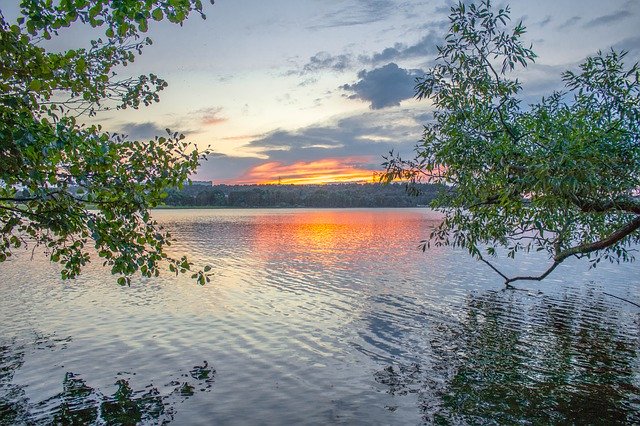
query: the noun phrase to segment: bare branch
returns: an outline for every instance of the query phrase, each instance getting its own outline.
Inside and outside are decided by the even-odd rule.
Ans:
[[[505,279],[505,283],[509,281],[509,278],[499,270],[491,263],[485,259],[484,258],[481,254],[478,254],[478,256],[479,260],[480,260],[486,264],[493,270],[503,278]]]
[[[562,261],[555,261],[544,273],[538,276],[518,276],[511,278],[506,278],[505,285],[509,286],[512,282],[524,280],[533,281],[540,281],[546,278]],[[499,274],[504,277],[506,277],[503,274]]]
[[[546,278],[550,273],[554,271],[557,266],[569,257],[575,255],[582,255],[606,248],[616,243],[633,232],[640,228],[640,215],[633,220],[607,237],[601,240],[592,243],[579,245],[565,251],[557,253],[554,257],[554,261],[548,269],[542,274],[538,276],[518,276],[509,278],[490,263],[480,256],[480,260],[488,265],[505,280],[505,285],[509,286],[511,282],[528,280],[529,281],[540,281]]]
[[[571,256],[578,254],[585,254],[606,248],[616,243],[637,230],[640,229],[640,215],[639,215],[625,225],[614,232],[605,238],[591,243],[583,244],[568,249],[557,254],[553,259],[557,262],[561,262]]]
[[[624,301],[633,305],[640,308],[640,304],[634,302],[624,298],[616,296],[612,294],[605,292],[602,293],[604,294],[622,301]]]

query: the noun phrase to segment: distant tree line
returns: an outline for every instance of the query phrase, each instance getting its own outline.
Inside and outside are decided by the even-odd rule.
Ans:
[[[347,183],[343,184],[319,185],[216,185],[212,186],[194,185],[189,185],[181,189],[170,189],[164,203],[169,206],[208,206],[241,208],[280,207],[332,207],[336,208],[361,207],[413,207],[427,205],[434,199],[439,191],[440,186],[431,184],[418,184],[409,192],[404,184],[368,184]]]

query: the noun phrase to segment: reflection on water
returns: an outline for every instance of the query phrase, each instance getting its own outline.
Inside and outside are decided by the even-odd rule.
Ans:
[[[417,247],[440,217],[425,209],[356,210],[201,210],[159,211],[153,215],[179,239],[171,248],[177,255],[188,254],[196,264],[212,264],[215,274],[212,283],[201,288],[185,277],[166,274],[154,280],[136,279],[130,287],[120,287],[100,265],[90,265],[76,282],[60,282],[57,268],[27,251],[0,265],[0,423],[58,423],[307,424],[532,423],[639,422],[640,354],[640,310],[604,293],[636,301],[640,300],[640,281],[635,264],[585,271],[585,265],[565,264],[544,283],[530,285],[531,292],[503,292],[500,278],[459,251],[441,248],[423,253]],[[529,269],[541,260],[529,255],[520,267]]]
[[[640,349],[640,329],[637,318],[620,318],[621,312],[601,295],[568,293],[555,297],[499,291],[470,296],[464,306],[464,316],[460,321],[436,324],[430,344],[430,358],[427,367],[415,363],[397,366],[390,365],[375,373],[375,379],[386,387],[390,395],[418,394],[425,421],[446,424],[512,424],[521,423],[544,424],[632,424],[640,422],[640,376],[638,370],[638,357]]]
[[[197,392],[209,392],[214,382],[215,370],[205,361],[201,366],[195,366],[187,373],[179,373],[163,387],[164,395],[152,383],[138,390],[133,390],[129,377],[136,374],[121,372],[116,374],[117,379],[113,385],[115,389],[112,395],[106,395],[88,385],[81,375],[73,372],[66,372],[62,380],[60,392],[42,401],[31,401],[27,396],[23,386],[13,384],[12,379],[17,370],[22,367],[25,351],[46,349],[63,350],[58,347],[61,340],[47,337],[37,339],[33,344],[25,345],[8,344],[0,347],[0,424],[89,424],[130,425],[142,423],[167,424],[174,418],[176,404],[183,402]]]

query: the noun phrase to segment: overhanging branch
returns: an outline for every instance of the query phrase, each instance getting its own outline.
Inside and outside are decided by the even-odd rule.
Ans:
[[[604,249],[616,243],[637,230],[640,229],[640,214],[632,220],[605,238],[591,243],[582,244],[571,248],[556,254],[553,259],[557,262],[561,262],[571,256],[579,254],[587,254],[599,250]]]
[[[640,198],[636,197],[624,197],[612,201],[602,202],[585,201],[578,199],[575,200],[576,205],[584,212],[603,212],[615,210],[616,211],[624,211],[640,215]]]
[[[500,271],[495,266],[478,254],[478,258],[504,279],[506,286],[511,287],[511,283],[517,281],[540,281],[546,278],[552,272],[556,269],[556,267],[569,257],[576,255],[585,254],[604,249],[618,242],[640,228],[640,215],[629,222],[605,238],[591,243],[582,244],[557,253],[553,259],[554,261],[545,272],[537,276],[518,276],[510,278]]]
[[[518,281],[522,281],[526,280],[533,281],[540,281],[546,278],[562,261],[554,261],[554,263],[542,274],[538,276],[518,276],[511,278],[505,278],[505,285],[509,286],[511,282]]]

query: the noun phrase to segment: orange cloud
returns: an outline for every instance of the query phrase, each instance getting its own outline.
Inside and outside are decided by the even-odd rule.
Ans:
[[[202,124],[207,125],[218,125],[228,121],[228,118],[219,116],[223,109],[220,107],[215,107],[211,108],[203,108],[195,112],[201,115],[201,120]]]
[[[242,184],[319,184],[349,182],[372,182],[377,181],[375,176],[380,171],[360,167],[358,164],[370,161],[369,157],[346,157],[342,158],[330,158],[307,162],[297,162],[289,165],[278,162],[267,162],[254,167],[233,183]]]
[[[210,117],[204,117],[201,122],[205,125],[216,125],[221,124],[227,121],[228,121],[228,119],[219,117],[212,116]]]
[[[228,136],[224,138],[220,138],[223,140],[228,141],[245,141],[248,139],[254,139],[258,137],[260,135],[239,135],[237,136]]]

